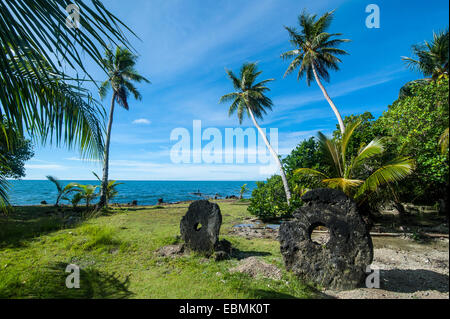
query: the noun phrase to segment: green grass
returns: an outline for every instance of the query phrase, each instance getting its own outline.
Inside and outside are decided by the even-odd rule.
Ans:
[[[64,217],[71,211],[55,214],[54,208],[38,207],[19,208],[6,218],[0,216],[0,298],[224,298],[312,298],[320,296],[315,289],[303,284],[291,274],[284,271],[282,280],[256,279],[240,273],[231,273],[227,271],[238,264],[238,258],[219,262],[194,254],[177,258],[159,257],[154,252],[161,247],[179,242],[179,223],[189,204],[178,204],[173,206],[118,209],[107,215],[81,222],[68,228],[63,226]],[[239,259],[251,256],[257,256],[283,269],[278,241],[266,239],[249,239],[228,235],[230,228],[249,216],[246,210],[247,203],[239,201],[218,201],[223,215],[223,223],[220,237],[229,240],[238,251]],[[65,287],[66,267],[69,263],[81,266],[80,289],[69,289]]]

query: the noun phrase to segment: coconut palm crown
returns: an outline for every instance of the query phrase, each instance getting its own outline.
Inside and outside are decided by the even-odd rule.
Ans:
[[[242,124],[245,112],[251,118],[250,111],[251,110],[256,119],[262,119],[267,113],[266,109],[272,110],[273,102],[264,93],[271,90],[264,85],[275,80],[273,79],[269,79],[256,83],[256,79],[262,72],[257,70],[257,65],[254,63],[245,63],[241,68],[239,78],[230,70],[226,70],[229,77],[232,82],[234,87],[238,91],[221,96],[220,103],[232,102],[229,111],[229,116],[233,115],[237,110],[237,114],[240,124]]]
[[[422,44],[412,46],[412,52],[415,57],[414,58],[408,57],[402,57],[402,58],[410,69],[421,72],[424,76],[431,77],[431,79],[436,80],[448,75],[449,67],[449,31],[447,27],[447,30],[436,33],[433,33],[433,40],[430,42],[426,41]]]

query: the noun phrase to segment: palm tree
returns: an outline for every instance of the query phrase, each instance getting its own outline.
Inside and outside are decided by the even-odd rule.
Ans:
[[[449,68],[449,31],[447,27],[447,30],[436,33],[433,32],[433,40],[430,42],[425,41],[425,44],[415,45],[412,46],[412,52],[415,57],[414,58],[406,57],[401,58],[406,62],[407,66],[413,70],[421,72],[424,76],[429,77],[433,80],[437,80],[446,76],[448,76]]]
[[[125,183],[121,183],[114,180],[109,180],[107,186],[107,201],[111,200],[112,199],[118,195],[118,190],[115,188],[119,185],[121,185]],[[94,172],[92,172],[97,179],[101,182],[102,182],[101,178]]]
[[[80,197],[86,201],[86,207],[88,208],[92,200],[98,196],[99,194],[95,192],[99,186],[95,185],[90,185],[74,184],[75,190],[82,195]]]
[[[308,87],[314,78],[337,117],[342,135],[345,130],[344,122],[337,108],[331,99],[321,82],[322,79],[328,82],[330,77],[327,69],[339,70],[338,63],[342,62],[336,55],[345,55],[349,53],[336,47],[351,40],[335,38],[342,35],[339,33],[330,33],[326,32],[332,22],[334,10],[316,19],[317,15],[310,15],[304,11],[298,18],[299,24],[301,28],[301,33],[298,32],[296,28],[290,27],[285,27],[291,38],[290,42],[295,49],[284,53],[280,56],[284,59],[293,59],[286,72],[284,78],[298,68],[299,68],[297,80],[305,76]]]
[[[129,110],[128,97],[130,93],[139,101],[143,98],[132,82],[143,82],[149,83],[151,82],[138,73],[135,68],[137,56],[127,49],[119,46],[114,53],[109,49],[106,50],[105,57],[102,61],[108,73],[108,79],[102,83],[99,92],[101,99],[105,98],[109,89],[112,88],[112,96],[109,119],[106,135],[106,139],[104,155],[103,176],[102,180],[100,201],[98,205],[101,208],[107,206],[109,159],[109,152],[112,126],[115,106],[115,102],[127,110]]]
[[[354,131],[360,124],[359,120],[348,125],[341,139],[337,141],[330,140],[325,135],[320,132],[318,133],[319,142],[332,168],[332,175],[331,177],[319,171],[308,168],[301,168],[294,171],[294,174],[316,177],[329,188],[336,188],[341,190],[350,197],[354,198],[357,202],[362,203],[370,192],[376,191],[380,186],[401,180],[408,175],[412,173],[414,165],[414,160],[407,158],[398,158],[393,160],[370,172],[370,175],[364,179],[357,175],[361,169],[367,169],[368,161],[378,155],[381,155],[384,151],[384,143],[383,138],[376,138],[366,145],[361,146],[356,156],[351,157],[348,153],[348,146]]]
[[[52,0],[23,0],[19,1],[1,1],[0,8],[0,118],[4,117],[11,128],[10,132],[0,122],[0,132],[6,136],[12,132],[22,135],[27,133],[42,144],[49,141],[58,144],[65,144],[70,148],[79,147],[82,154],[91,157],[101,157],[103,153],[103,146],[99,116],[101,112],[100,104],[93,100],[89,92],[81,87],[82,79],[86,76],[92,80],[85,68],[85,60],[91,60],[101,66],[101,52],[110,42],[130,46],[122,27],[134,34],[98,0],[93,0],[88,3],[83,0],[73,1],[83,13],[80,17],[80,29],[71,29],[66,27],[67,14],[65,10],[70,1]],[[0,173],[0,208],[4,208],[7,202],[6,185]],[[67,67],[80,76],[75,79],[67,76],[64,71]],[[0,162],[0,172],[4,170],[3,162]]]
[[[264,132],[259,125],[256,118],[261,119],[267,113],[266,109],[272,110],[272,100],[266,96],[265,92],[271,90],[264,85],[274,80],[275,79],[269,79],[256,83],[256,79],[262,72],[257,70],[256,63],[246,63],[241,67],[239,79],[230,70],[226,70],[229,77],[232,82],[234,87],[238,91],[221,96],[220,103],[232,102],[229,111],[229,117],[236,111],[240,124],[242,124],[244,112],[251,118],[255,126],[258,130],[270,152],[276,161],[279,167],[285,191],[288,204],[290,203],[291,195],[287,179],[279,157],[270,144]]]
[[[239,194],[240,193],[239,199],[242,200],[245,193],[248,192],[249,188],[248,189],[247,184],[245,184],[241,186],[240,190]]]
[[[50,176],[46,176],[48,180],[55,184],[56,187],[58,192],[57,197],[55,204],[55,206],[59,206],[59,202],[63,199],[68,199],[64,197],[69,193],[72,192],[77,185],[76,183],[70,183],[64,187],[61,183],[56,177],[52,176],[48,175]]]

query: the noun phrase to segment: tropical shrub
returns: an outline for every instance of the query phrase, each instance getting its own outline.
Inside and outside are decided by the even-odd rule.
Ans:
[[[330,140],[323,134],[319,132],[318,136],[321,147],[332,169],[331,174],[327,174],[311,168],[299,168],[293,174],[317,178],[324,186],[341,190],[348,196],[354,199],[360,204],[364,202],[369,194],[379,189],[382,185],[394,183],[401,180],[412,172],[414,165],[413,159],[399,157],[376,167],[367,164],[372,159],[383,154],[385,149],[383,138],[376,138],[366,145],[362,143],[355,157],[348,153],[348,147],[354,132],[362,122],[358,121],[348,125],[340,139]]]
[[[257,187],[253,190],[248,211],[253,215],[263,220],[267,220],[290,217],[295,209],[299,207],[302,203],[297,194],[293,191],[290,205],[287,204],[282,178],[278,175],[271,176],[273,177],[268,178],[266,182],[257,182]],[[291,189],[296,189],[292,184]]]
[[[242,185],[239,192],[240,194],[239,199],[241,199],[242,200],[245,193],[247,193],[249,189],[247,186],[247,184],[243,184],[245,185]]]

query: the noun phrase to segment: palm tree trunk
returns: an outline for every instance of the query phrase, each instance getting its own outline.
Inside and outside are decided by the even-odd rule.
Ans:
[[[100,208],[107,207],[108,203],[107,194],[108,181],[109,163],[109,154],[111,134],[112,127],[114,114],[115,102],[116,94],[114,91],[112,98],[110,111],[109,122],[107,130],[105,147],[104,156],[103,175],[102,179],[101,190],[100,198],[98,206]]]
[[[312,68],[313,72],[317,83],[321,90],[322,90],[323,94],[333,110],[338,120],[342,136],[344,134],[345,130],[345,128],[344,123],[340,114],[337,108],[331,99],[326,90],[322,84],[318,76],[315,65],[313,63]]]
[[[286,197],[288,205],[290,205],[291,195],[291,194],[286,176],[282,165],[277,153],[275,152],[267,138],[264,132],[258,124],[250,108],[247,108],[252,119],[254,124],[263,138],[264,141],[270,152],[276,161],[279,167],[286,195]]]

